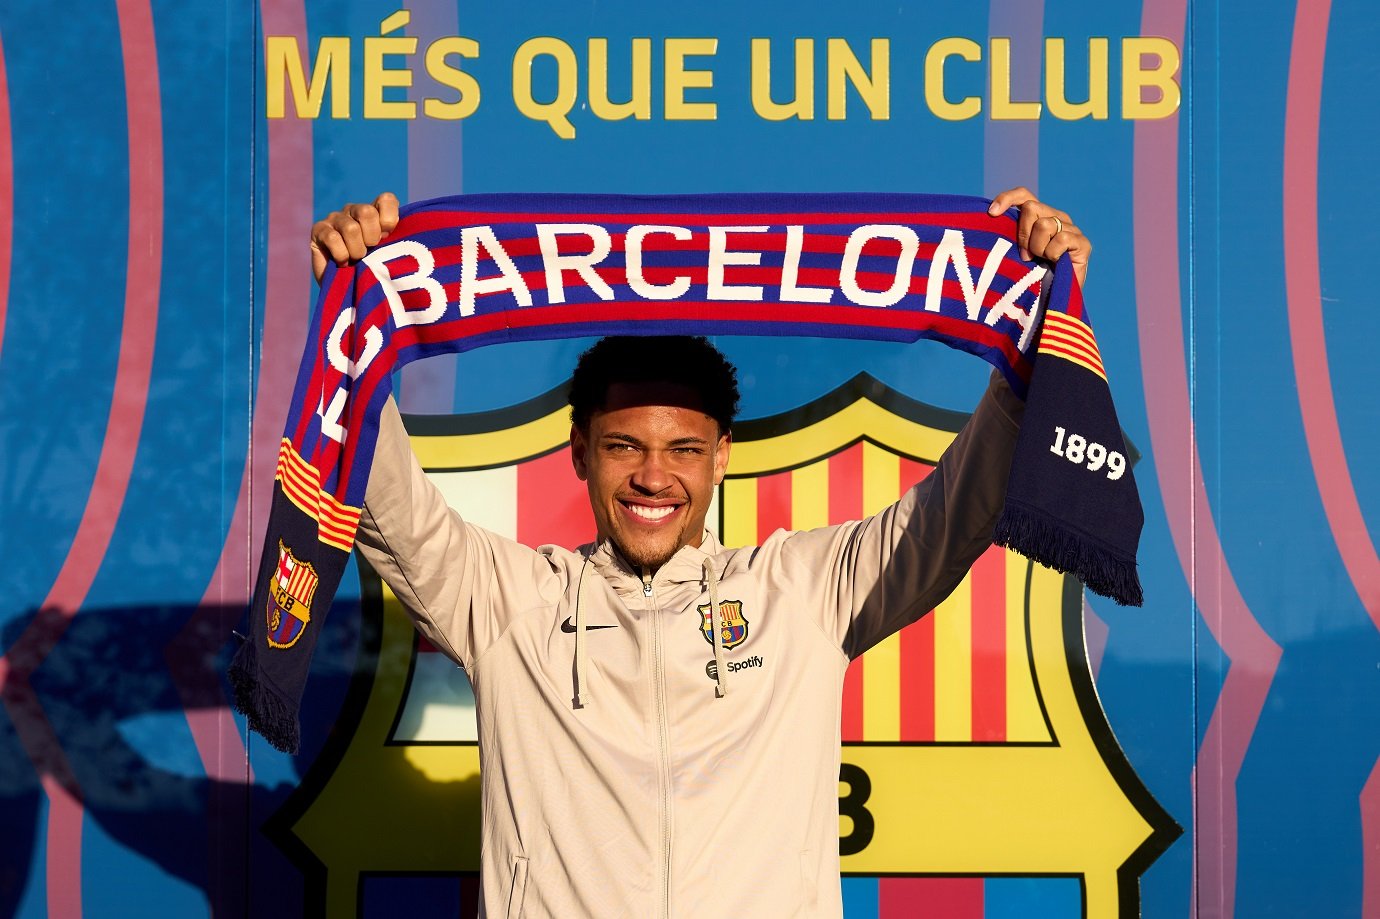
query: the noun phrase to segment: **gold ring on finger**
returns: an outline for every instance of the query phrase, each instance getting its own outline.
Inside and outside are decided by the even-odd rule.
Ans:
[[[1056,215],[1050,215],[1057,225],[1054,234],[1056,236],[1062,232],[1064,227],[1061,218]]]

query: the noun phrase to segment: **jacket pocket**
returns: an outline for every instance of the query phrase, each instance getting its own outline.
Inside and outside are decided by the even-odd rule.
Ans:
[[[521,856],[513,856],[512,881],[509,893],[506,915],[506,919],[521,919],[522,914],[528,875],[528,858]]]

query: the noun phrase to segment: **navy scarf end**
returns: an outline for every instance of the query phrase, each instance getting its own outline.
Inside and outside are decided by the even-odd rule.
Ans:
[[[1098,545],[1037,513],[1008,502],[996,524],[993,541],[1057,571],[1072,574],[1094,593],[1108,597],[1125,606],[1143,606],[1143,596],[1133,557],[1129,560]]]
[[[300,738],[296,706],[283,699],[263,680],[256,675],[252,656],[242,647],[228,669],[228,676],[234,691],[234,703],[237,710],[247,718],[250,729],[258,733],[275,749],[294,756],[298,751]]]

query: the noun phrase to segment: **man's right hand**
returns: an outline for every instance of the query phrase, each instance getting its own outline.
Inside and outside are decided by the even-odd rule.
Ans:
[[[341,265],[363,258],[369,248],[375,246],[395,228],[398,222],[399,200],[390,192],[384,192],[378,196],[372,204],[348,204],[312,225],[310,241],[313,274],[319,284],[329,260]]]

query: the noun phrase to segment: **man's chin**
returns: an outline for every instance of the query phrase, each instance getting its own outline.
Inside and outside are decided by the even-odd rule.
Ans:
[[[612,540],[626,560],[638,569],[646,568],[655,571],[671,559],[677,550],[677,546],[657,546],[642,544],[634,544],[616,537]]]

